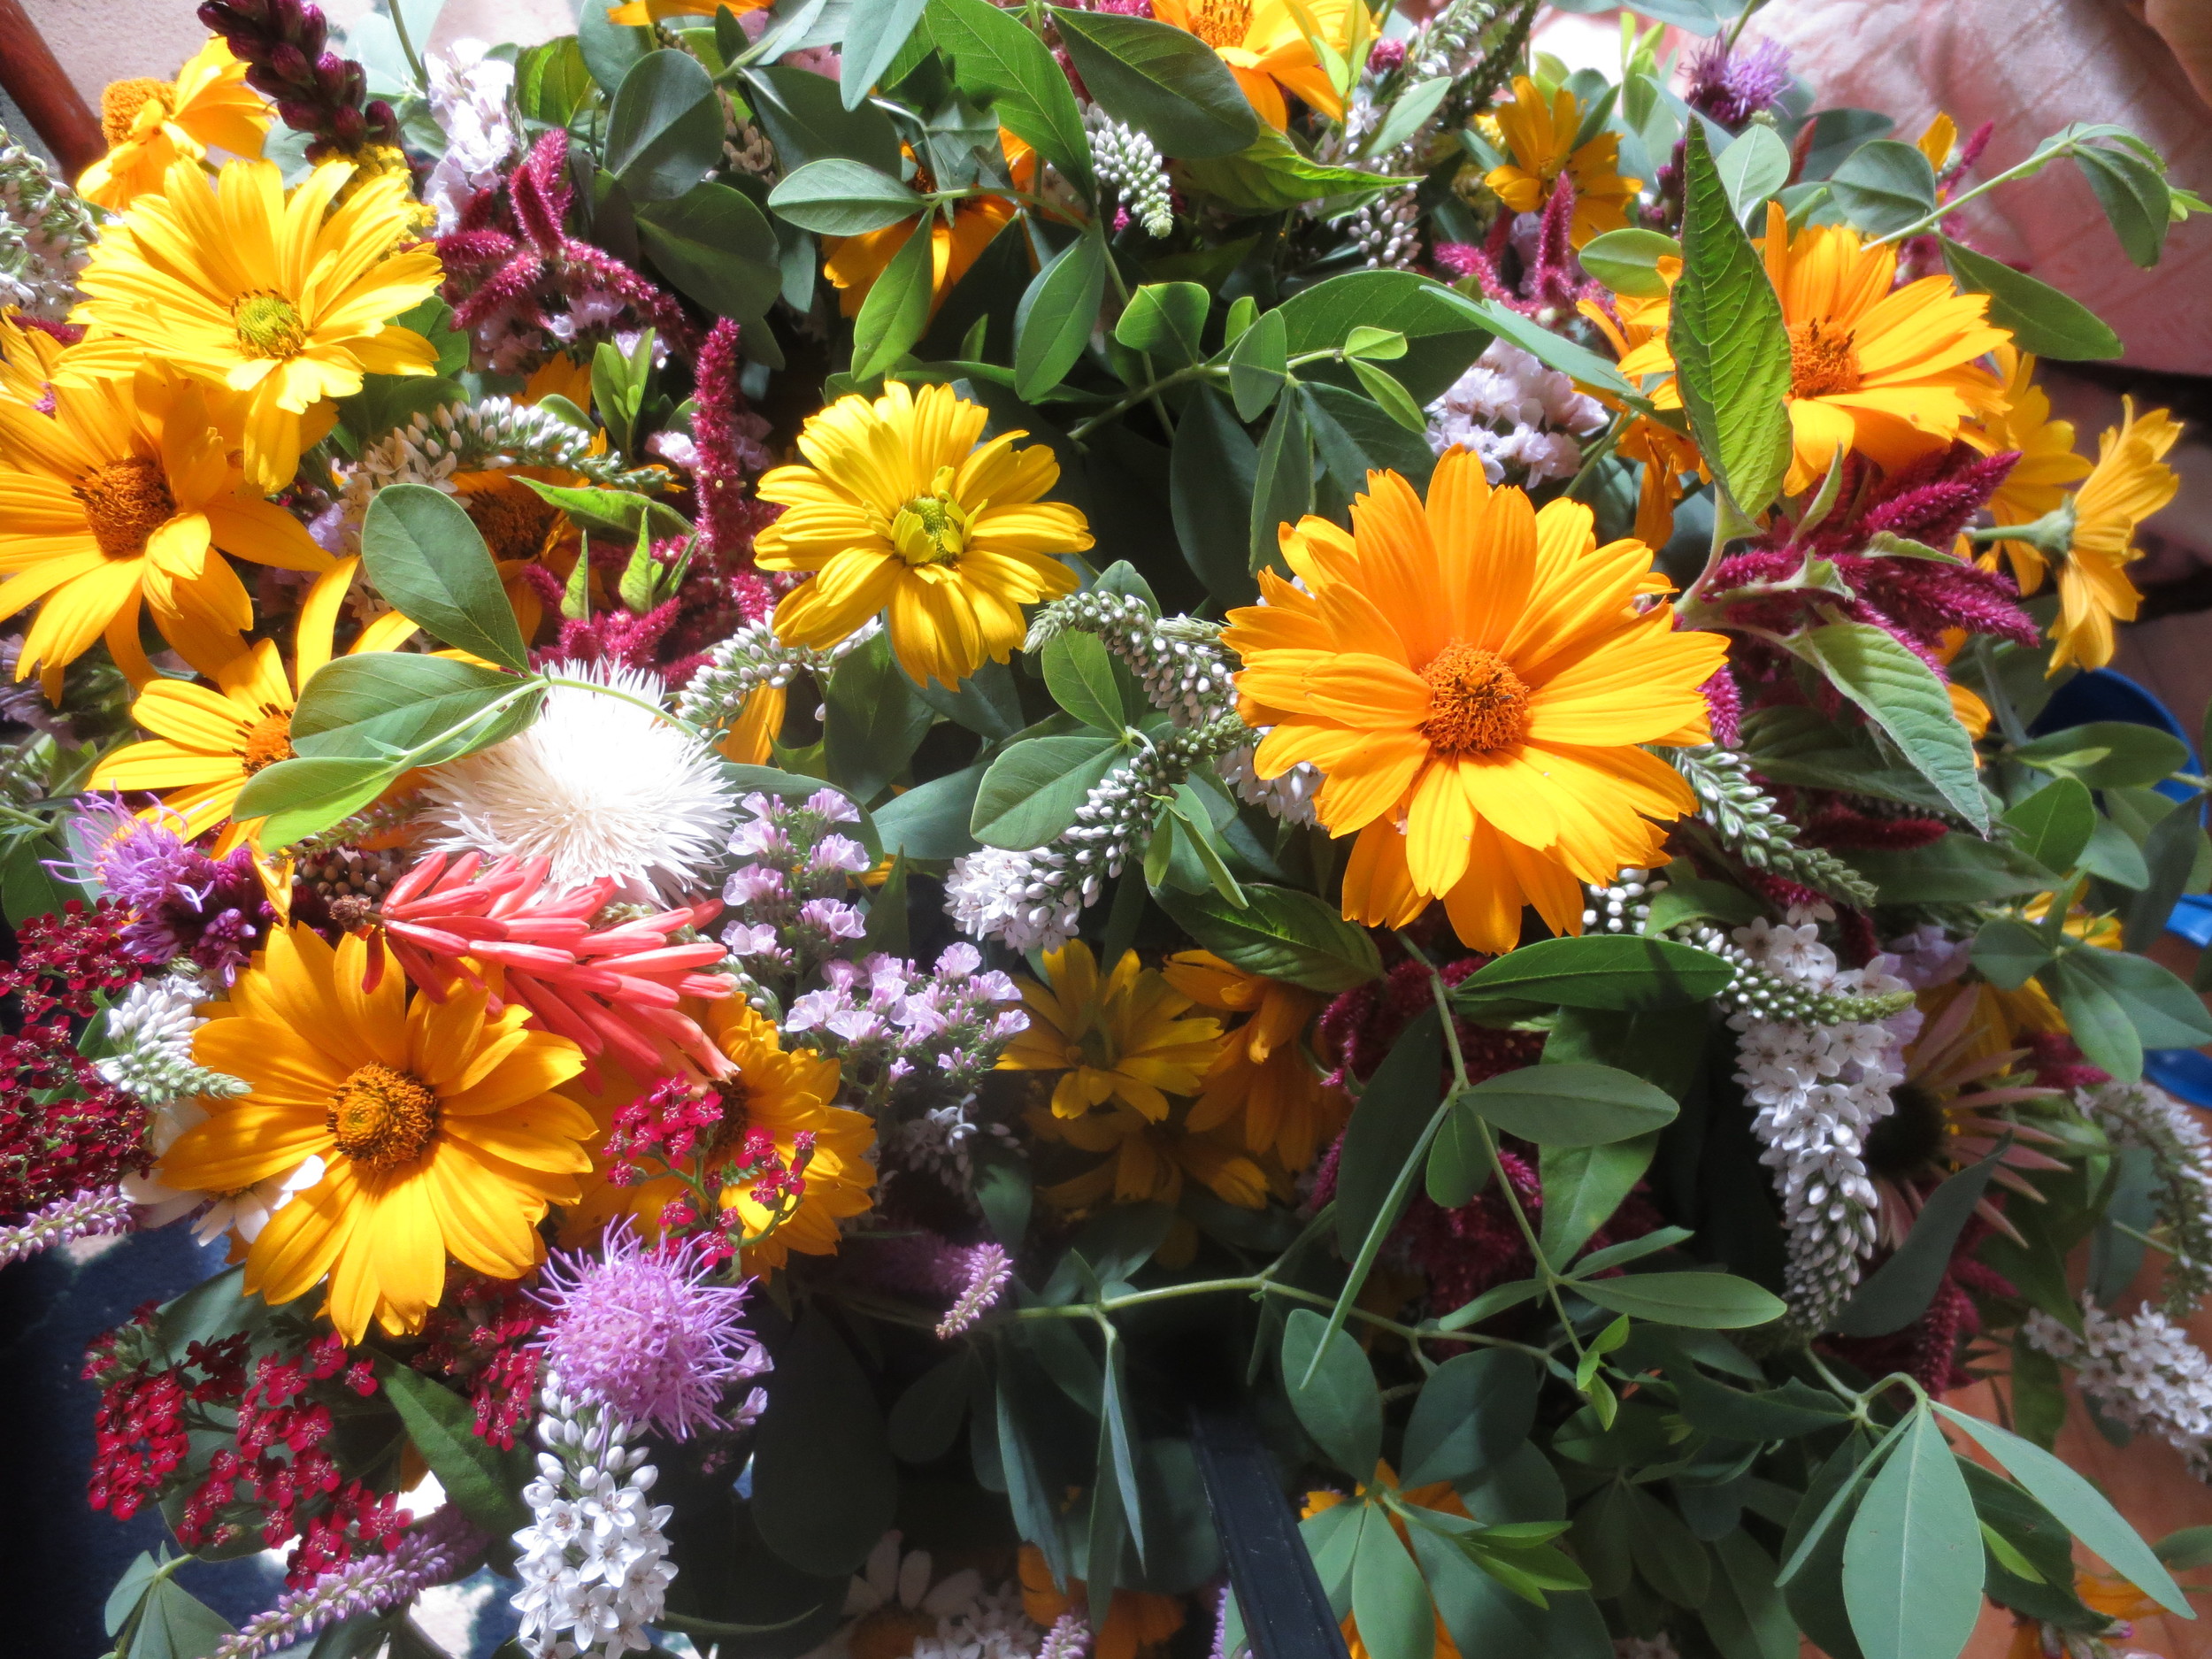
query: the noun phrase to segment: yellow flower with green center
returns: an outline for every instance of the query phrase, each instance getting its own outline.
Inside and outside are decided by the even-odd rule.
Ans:
[[[101,235],[80,284],[88,296],[73,315],[100,331],[102,352],[156,356],[196,377],[248,395],[244,439],[246,472],[257,487],[273,492],[292,480],[303,447],[322,437],[334,419],[334,400],[360,390],[365,374],[432,374],[437,359],[429,342],[391,320],[436,291],[442,271],[434,252],[414,242],[413,213],[404,173],[381,172],[363,180],[350,162],[326,163],[288,195],[273,164],[243,161],[225,165],[211,186],[194,163],[180,161],[168,170],[161,196],[145,197]]]
[[[780,638],[820,649],[836,644],[887,607],[892,649],[915,680],[955,686],[987,660],[1005,661],[1026,636],[1022,608],[1073,592],[1077,576],[1058,557],[1093,546],[1083,514],[1071,505],[1041,501],[1058,479],[1056,460],[1044,445],[1018,446],[1021,430],[981,442],[988,411],[941,384],[914,389],[893,380],[877,400],[849,395],[807,420],[797,442],[806,463],[773,469],[760,480],[759,496],[787,509],[755,543],[757,563],[766,569],[813,572],[780,602],[773,622]]]
[[[117,212],[127,209],[136,197],[159,190],[167,169],[179,159],[199,163],[212,147],[242,157],[258,157],[270,121],[270,106],[245,83],[246,65],[237,60],[224,40],[215,37],[182,66],[174,82],[137,77],[111,83],[102,94],[101,127],[111,150],[81,174],[77,189],[87,199]]]

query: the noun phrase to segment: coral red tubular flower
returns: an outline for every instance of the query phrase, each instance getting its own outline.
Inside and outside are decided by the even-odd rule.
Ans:
[[[642,1076],[683,1064],[710,1078],[725,1074],[731,1064],[682,1008],[684,997],[717,999],[733,994],[733,980],[708,970],[726,958],[723,946],[710,940],[679,941],[674,935],[706,926],[720,910],[719,901],[707,900],[595,929],[591,920],[607,906],[617,883],[605,878],[567,891],[548,888],[546,857],[486,859],[472,852],[449,860],[446,854],[426,855],[394,885],[376,912],[366,989],[381,979],[386,950],[427,995],[440,1001],[457,978],[491,992],[494,1010],[508,1001],[528,1007],[539,1025],[578,1042],[595,1072],[603,1056]]]

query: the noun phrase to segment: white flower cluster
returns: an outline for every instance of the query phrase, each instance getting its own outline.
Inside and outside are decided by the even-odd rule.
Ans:
[[[1455,445],[1478,456],[1492,485],[1503,480],[1509,467],[1530,483],[1572,477],[1581,467],[1582,450],[1575,434],[1592,434],[1606,423],[1606,411],[1593,398],[1576,390],[1570,377],[1544,366],[1534,357],[1499,339],[1429,408],[1429,445],[1440,457]]]
[[[1760,1161],[1777,1171],[1788,1243],[1785,1292],[1793,1325],[1809,1334],[1824,1330],[1859,1280],[1861,1262],[1876,1243],[1875,1194],[1863,1156],[1868,1133],[1894,1109],[1891,1090],[1903,1079],[1901,1048],[1917,1029],[1918,1015],[1910,1009],[1883,1020],[1813,1025],[1738,1012],[1728,1022],[1739,1034],[1739,1081],[1755,1110],[1752,1127],[1763,1147]],[[1763,918],[1732,934],[1755,964],[1786,981],[1825,993],[1881,994],[1909,989],[1893,975],[1894,959],[1878,956],[1866,969],[1840,972],[1814,924],[1774,926]]]
[[[707,658],[676,695],[672,705],[679,717],[697,726],[713,727],[734,725],[752,692],[762,686],[783,687],[803,672],[824,684],[838,662],[879,631],[880,623],[872,618],[843,641],[822,651],[779,640],[770,619],[749,624],[709,650]]]
[[[1098,899],[1131,858],[1141,856],[1160,816],[1159,801],[1201,764],[1219,767],[1222,757],[1250,734],[1240,718],[1229,714],[1206,726],[1177,733],[1112,772],[1092,788],[1067,829],[1046,846],[1024,851],[986,847],[956,860],[946,880],[946,907],[957,926],[972,938],[998,937],[1015,949],[1056,949],[1074,934],[1082,909]]]
[[[1613,883],[1604,886],[1584,884],[1589,902],[1582,917],[1585,933],[1640,933],[1650,913],[1651,900],[1670,885],[1665,879],[1654,880],[1648,868],[1627,867],[1620,872]]]
[[[936,1633],[918,1635],[907,1651],[911,1659],[1025,1659],[1036,1653],[1044,1633],[1025,1616],[1019,1586],[1009,1584],[990,1590],[976,1569],[964,1568],[939,1579],[932,1555],[925,1550],[902,1551],[902,1534],[895,1531],[885,1533],[849,1584],[843,1607],[844,1622],[803,1659],[852,1659],[855,1638],[865,1620],[887,1612],[898,1617],[902,1627],[925,1629],[933,1618]]]
[[[168,973],[143,978],[107,1010],[102,1030],[112,1052],[97,1062],[98,1071],[107,1082],[155,1106],[201,1094],[229,1097],[249,1092],[246,1081],[196,1065],[192,1054],[191,1036],[206,1020],[196,1010],[213,995],[196,971],[173,966]]]
[[[1084,112],[1094,165],[1101,180],[1114,191],[1125,211],[1152,237],[1165,237],[1173,228],[1171,186],[1160,154],[1149,135],[1114,120],[1094,104]]]
[[[1365,269],[1413,269],[1418,263],[1420,251],[1418,186],[1401,186],[1389,190],[1351,212],[1344,221],[1346,231],[1361,253]],[[1380,164],[1385,171],[1401,173],[1415,163],[1403,146]]]
[[[2040,1310],[2031,1312],[2022,1329],[2032,1345],[2073,1367],[2084,1393],[2105,1416],[2131,1430],[2155,1434],[2182,1453],[2197,1479],[2212,1482],[2212,1361],[2179,1325],[2147,1307],[2127,1317],[2108,1313],[2084,1297],[2081,1335]]]
[[[509,98],[515,80],[512,64],[487,55],[488,49],[482,41],[465,38],[454,41],[446,55],[428,58],[428,99],[434,118],[447,136],[447,148],[426,180],[420,197],[437,212],[437,234],[447,235],[457,228],[464,211],[477,194],[497,184],[516,148],[516,132],[510,119]]]
[[[2212,1143],[2194,1110],[2150,1084],[2112,1082],[2082,1091],[2076,1096],[2080,1108],[2117,1146],[2146,1148],[2152,1155],[2157,1184],[2153,1201],[2169,1258],[2160,1298],[2168,1313],[2185,1317],[2212,1289]]]
[[[549,1371],[543,1379],[538,1478],[522,1489],[533,1522],[515,1534],[517,1575],[525,1586],[511,1601],[522,1617],[518,1640],[533,1659],[612,1659],[654,1647],[645,1626],[662,1614],[667,1586],[677,1574],[664,1532],[673,1509],[646,1502],[657,1474],[642,1448],[627,1447],[631,1426],[564,1392],[557,1374]]]
[[[55,179],[42,157],[16,144],[0,128],[0,309],[19,308],[29,315],[49,321],[63,321],[79,296],[75,279],[86,264],[92,227],[89,213],[79,196]]]

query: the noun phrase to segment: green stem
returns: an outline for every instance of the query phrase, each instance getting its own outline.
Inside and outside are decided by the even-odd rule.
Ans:
[[[1616,415],[1611,424],[1586,457],[1580,467],[1568,484],[1563,495],[1569,499],[1581,499],[1580,492],[1585,483],[1594,473],[1597,466],[1612,453],[1625,431],[1632,416],[1624,411]]]
[[[1764,0],[1746,0],[1743,8],[1735,21],[1726,40],[1724,50],[1732,52],[1750,16],[1762,8]]]
[[[404,0],[388,0],[388,13],[399,44],[419,90],[427,94],[429,80],[423,62],[411,41],[404,16]]]
[[[2017,711],[1998,671],[1993,649],[1987,635],[1977,634],[1974,642],[1976,662],[1980,672],[1986,700],[1997,718],[2000,728],[2008,743],[2016,748],[2026,744],[2030,740]]]
[[[1209,365],[1192,365],[1159,378],[1141,388],[1134,389],[1105,409],[1069,429],[1070,441],[1078,442],[1100,426],[1172,387],[1199,379],[1226,374],[1225,371]]]
[[[711,734],[706,730],[687,720],[648,699],[593,681],[546,673],[542,678],[545,685],[580,689],[630,703],[656,716],[665,723],[680,727],[703,743],[711,743]]]
[[[1927,231],[1959,208],[2007,182],[2032,174],[2054,161],[2070,156],[2081,146],[2077,141],[2070,140],[2046,151],[2033,155],[1970,189],[1948,198],[1926,215],[1896,230],[1869,242],[1865,246],[1877,247],[1906,240]]]

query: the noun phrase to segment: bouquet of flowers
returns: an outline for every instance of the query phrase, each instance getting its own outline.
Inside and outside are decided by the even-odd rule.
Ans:
[[[17,741],[0,771],[0,894],[14,931],[0,1106],[0,1262],[85,1234],[188,1224],[229,1265],[100,1339],[95,1508],[161,1510],[180,1549],[142,1556],[109,1603],[117,1659],[434,1654],[409,1612],[430,1586],[502,1573],[525,1655],[973,1659],[1492,1655],[1955,1659],[1989,1599],[2035,1654],[2102,1656],[2212,1554],[2200,1532],[2150,1545],[2051,1449],[2070,1397],[2212,1473],[2212,1363],[2179,1325],[2212,1284],[2212,1142],[2143,1064],[2212,1039],[2199,995],[2142,951],[2212,867],[2189,745],[2148,726],[2039,722],[2055,689],[2112,657],[2138,524],[2172,496],[2175,421],[2133,407],[2090,457],[2036,385],[2037,360],[2118,354],[2085,305],[1976,248],[1953,213],[2001,182],[2078,167],[2137,264],[2203,204],[2124,129],[2073,126],[1998,170],[1946,119],[1910,140],[1815,91],[1713,0],[1647,7],[1698,36],[1679,61],[1628,18],[1613,73],[1532,49],[1536,0],[1450,0],[1418,24],[1367,0],[585,0],[574,35],[428,51],[431,6],[402,3],[339,37],[301,0],[205,0],[209,42],[177,77],[107,89],[108,154],[70,189],[20,148],[0,156],[0,604]],[[192,1562],[281,1550],[288,1592],[237,1631],[191,1594]],[[2001,1423],[1945,1398],[1993,1379]]]

